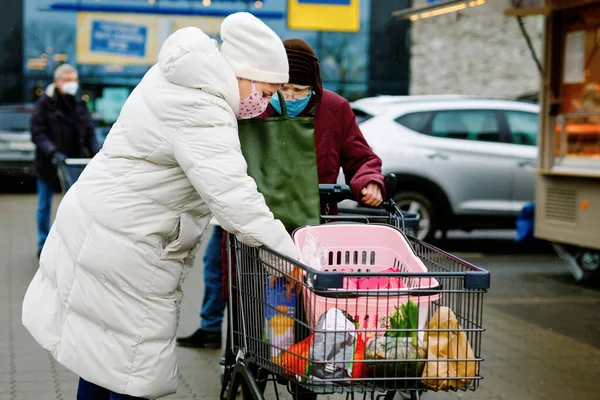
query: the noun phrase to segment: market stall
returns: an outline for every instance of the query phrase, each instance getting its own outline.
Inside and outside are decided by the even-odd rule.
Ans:
[[[545,31],[542,69],[543,75],[540,100],[539,165],[536,181],[536,197],[535,237],[553,242],[556,250],[566,262],[576,279],[581,280],[589,278],[600,273],[600,1],[585,0],[553,1],[548,0],[540,7],[521,11],[545,15]],[[519,16],[519,10],[512,10]]]

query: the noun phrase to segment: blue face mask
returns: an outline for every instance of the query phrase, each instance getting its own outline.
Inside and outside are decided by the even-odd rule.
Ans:
[[[284,100],[287,108],[288,116],[293,117],[298,115],[305,109],[309,102],[312,96],[312,90],[305,99],[299,100]],[[280,103],[279,98],[276,94],[271,97],[270,103],[279,115],[283,115],[282,109]]]

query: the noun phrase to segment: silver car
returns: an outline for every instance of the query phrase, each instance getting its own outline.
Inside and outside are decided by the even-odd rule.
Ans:
[[[0,106],[0,177],[9,178],[26,179],[34,176],[33,162],[35,155],[35,145],[31,142],[30,123],[31,116],[34,110],[34,105],[30,103],[23,104]],[[93,118],[95,125],[95,133],[98,143],[102,145],[110,129],[110,125],[103,122],[97,118]],[[94,113],[92,117],[97,117]]]
[[[383,160],[383,174],[395,173],[398,178],[398,190],[394,197],[402,209],[421,213],[420,239],[431,240],[439,233],[443,236],[450,229],[472,230],[477,229],[514,229],[516,216],[526,203],[534,200],[534,171],[536,167],[539,106],[530,103],[463,96],[443,96],[383,96],[358,100],[352,106],[363,134],[373,149]]]
[[[4,106],[0,107],[0,176],[4,177],[19,178],[28,178],[34,176],[33,165],[35,147],[31,140],[30,129],[30,118],[33,111],[33,105],[29,104],[19,105]]]

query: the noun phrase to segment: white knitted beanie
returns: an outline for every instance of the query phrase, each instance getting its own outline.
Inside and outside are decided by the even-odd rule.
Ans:
[[[239,12],[230,15],[223,20],[221,27],[221,35],[222,41],[221,52],[237,77],[260,82],[279,84],[287,83],[289,79],[289,65],[285,49],[282,41],[276,33],[260,20],[251,14],[244,12]]]

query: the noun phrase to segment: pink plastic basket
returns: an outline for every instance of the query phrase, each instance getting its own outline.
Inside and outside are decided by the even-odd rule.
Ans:
[[[313,327],[320,316],[331,308],[339,308],[349,313],[359,321],[361,329],[377,329],[381,318],[395,313],[397,307],[411,300],[417,304],[419,309],[419,329],[425,328],[428,318],[430,302],[440,299],[440,294],[435,292],[440,283],[434,278],[401,276],[395,277],[392,271],[426,273],[427,269],[423,262],[418,258],[401,232],[394,228],[382,225],[354,224],[327,224],[300,228],[294,234],[294,241],[301,254],[301,262],[315,270],[326,271],[373,273],[386,272],[386,278],[344,278],[344,289],[337,290],[368,291],[369,295],[347,298],[324,297],[317,295],[308,288],[304,287],[305,309],[308,323]],[[398,295],[399,290],[405,291],[407,295]],[[423,293],[424,288],[432,291]]]

